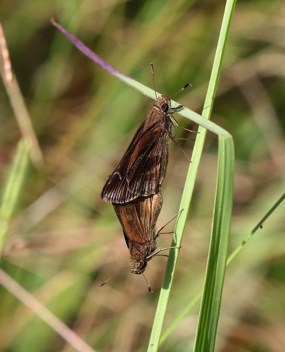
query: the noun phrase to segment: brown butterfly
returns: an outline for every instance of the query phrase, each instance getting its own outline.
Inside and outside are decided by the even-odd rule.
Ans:
[[[146,268],[147,262],[156,254],[156,239],[158,234],[155,230],[156,222],[161,209],[163,200],[159,191],[157,194],[147,197],[139,197],[133,201],[125,204],[113,204],[114,209],[123,229],[125,240],[129,249],[130,257],[130,262],[129,266],[131,273],[138,274],[142,274]]]
[[[126,243],[128,247],[130,255],[130,262],[128,267],[122,270],[129,268],[131,273],[139,275],[145,271],[147,264],[153,257],[158,255],[161,251],[172,248],[179,248],[177,247],[170,247],[161,249],[157,249],[156,244],[156,240],[164,227],[178,215],[178,214],[166,224],[158,230],[155,229],[157,219],[161,209],[163,200],[160,191],[157,194],[146,197],[140,197],[130,202],[123,204],[118,204],[112,203],[123,230]],[[104,282],[100,286],[104,285],[122,272],[120,272]],[[148,286],[150,293],[151,291],[149,284]]]
[[[104,201],[120,204],[129,202],[139,197],[147,197],[158,193],[165,176],[168,158],[168,139],[171,136],[174,126],[178,125],[172,114],[184,107],[181,105],[175,108],[170,107],[171,99],[163,94],[161,97],[157,98],[151,111],[144,122],[140,126],[123,157],[113,172],[109,177],[101,193],[101,197]]]

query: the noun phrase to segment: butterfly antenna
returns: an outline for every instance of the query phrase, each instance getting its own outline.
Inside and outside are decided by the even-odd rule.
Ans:
[[[151,67],[153,82],[153,87],[155,92],[156,100],[157,98],[157,93],[155,85],[154,72],[154,68],[152,63],[151,62]]]
[[[145,280],[148,287],[148,289],[149,293],[153,293],[154,291],[153,292],[144,274],[142,273],[143,276]]]
[[[179,93],[189,86],[193,87],[192,86],[190,83],[187,83],[186,85],[177,92],[170,97],[171,98]]]
[[[111,280],[119,275],[127,269],[130,267],[128,266],[122,270],[108,279],[109,280],[104,281],[103,283],[98,286],[101,287],[106,284]]]

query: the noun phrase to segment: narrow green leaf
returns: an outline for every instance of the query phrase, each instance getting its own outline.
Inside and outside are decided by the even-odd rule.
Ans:
[[[210,249],[206,273],[206,278],[205,282],[196,338],[194,351],[199,352],[203,351],[205,352],[214,351],[217,327],[220,309],[223,284],[226,265],[232,208],[234,169],[234,148],[232,139],[228,138],[220,138],[219,149],[218,181],[217,183],[216,200],[214,212],[214,218],[211,239]]]
[[[2,198],[0,212],[0,252],[1,250],[9,227],[9,223],[13,213],[17,205],[20,192],[24,183],[24,179],[27,168],[29,162],[30,150],[30,145],[25,139],[21,139],[18,145],[14,156],[11,162],[10,168],[7,175],[4,185],[2,194]]]
[[[257,224],[251,231],[234,250],[229,256],[227,260],[227,267],[230,263],[236,256],[240,251],[244,245],[245,245],[258,229],[260,229],[263,224],[266,220],[284,200],[285,198],[285,192],[277,201],[262,218]],[[165,341],[167,337],[168,337],[178,324],[184,317],[195,303],[200,299],[203,293],[202,289],[192,300],[184,310],[175,320],[163,335],[161,339],[161,343]]]
[[[232,187],[234,171],[234,147],[231,135],[220,127],[216,130],[210,129],[219,136],[218,182],[215,203],[215,208],[212,237],[211,247],[210,251],[218,252],[221,257],[216,261],[217,267],[213,268],[215,276],[212,278],[206,275],[204,294],[199,321],[209,319],[208,324],[211,324],[211,330],[208,336],[202,324],[198,324],[197,336],[200,342],[205,337],[205,345],[210,346],[214,346],[218,321],[220,306],[223,281],[225,270],[225,257],[227,253],[227,247],[231,215],[233,191]],[[190,164],[179,210],[184,209],[177,222],[173,239],[172,245],[180,246],[182,241],[187,216],[189,209],[199,165],[206,136],[206,132],[203,127],[206,127],[206,122],[199,129],[199,133],[197,137],[192,156],[192,163]],[[227,0],[226,7],[209,84],[202,115],[209,119],[212,111],[215,95],[217,88],[227,39],[234,8],[235,0]],[[178,259],[178,251],[174,252],[171,249],[164,280],[160,295],[149,344],[148,351],[157,351],[159,344],[172,286],[176,266]],[[226,211],[223,216],[217,209],[221,208]],[[183,112],[187,113],[187,109],[183,109],[181,115],[185,116]],[[196,340],[196,344],[195,351],[203,351],[198,349]],[[218,239],[213,240],[214,235]],[[218,243],[218,249],[214,249]],[[220,242],[226,240],[225,244]]]

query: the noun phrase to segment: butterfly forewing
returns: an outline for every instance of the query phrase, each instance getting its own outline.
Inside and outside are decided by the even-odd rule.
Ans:
[[[145,121],[140,126],[122,159],[117,166],[114,171],[109,177],[101,193],[101,198],[106,201],[119,204],[129,202],[141,196],[146,197],[155,194],[159,191],[165,176],[167,163],[168,147],[167,143],[169,134],[171,134],[173,126],[171,115],[162,111],[160,106],[171,100],[164,96],[157,99],[152,110]]]

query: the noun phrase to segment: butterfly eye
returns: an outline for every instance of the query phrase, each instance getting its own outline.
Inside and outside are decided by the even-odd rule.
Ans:
[[[168,104],[163,104],[161,107],[161,108],[163,112],[167,112],[169,107],[168,108]]]
[[[140,268],[141,270],[145,269],[147,265],[147,261],[141,261],[140,264]]]

